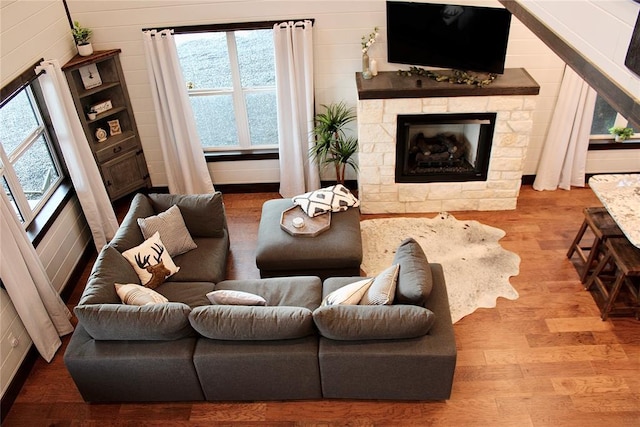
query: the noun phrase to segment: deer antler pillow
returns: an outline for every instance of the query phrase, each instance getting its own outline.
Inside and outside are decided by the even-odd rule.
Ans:
[[[158,231],[138,246],[121,253],[133,267],[140,279],[142,284],[149,288],[154,289],[166,280],[166,278],[178,272],[180,268],[175,265],[164,245],[161,240]]]

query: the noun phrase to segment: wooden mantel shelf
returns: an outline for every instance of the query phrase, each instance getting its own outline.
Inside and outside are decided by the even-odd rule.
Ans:
[[[438,82],[425,76],[414,76],[408,77],[399,75],[395,72],[381,72],[376,76],[368,80],[362,79],[362,73],[356,73],[356,81],[359,99],[421,98],[440,97],[485,96],[522,95],[535,95],[539,93],[540,87],[537,83],[524,68],[511,68],[505,70],[504,74],[498,76],[489,86],[479,87],[463,84],[455,84],[447,82]]]

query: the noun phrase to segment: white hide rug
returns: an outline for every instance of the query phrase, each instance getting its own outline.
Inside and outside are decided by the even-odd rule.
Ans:
[[[519,295],[509,282],[509,277],[519,274],[520,257],[514,253],[506,250],[497,242],[506,234],[503,230],[482,224],[476,221],[460,221],[448,213],[441,213],[433,218],[389,218],[365,220],[361,222],[363,249],[363,261],[361,267],[367,276],[375,276],[391,264],[397,248],[405,238],[412,237],[420,244],[430,262],[443,265],[453,323],[480,308],[494,308],[498,297],[515,300]]]

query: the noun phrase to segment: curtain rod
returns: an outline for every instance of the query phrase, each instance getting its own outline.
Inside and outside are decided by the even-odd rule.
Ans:
[[[153,30],[160,31],[168,29],[172,29],[176,34],[199,33],[197,32],[216,31],[245,30],[266,29],[271,29],[274,25],[291,21],[295,22],[302,21],[310,21],[314,26],[315,20],[314,18],[306,18],[304,19],[286,19],[274,21],[261,21],[238,23],[212,24],[207,24],[184,26],[174,26],[168,25],[161,27],[142,28],[142,31],[151,31]]]
[[[38,62],[31,66],[30,70],[24,72],[1,90],[0,103],[0,108],[7,104],[11,100],[22,90],[29,85],[41,75],[45,74],[45,70],[41,70],[38,74],[34,72],[35,67],[39,66],[44,60],[42,57]]]

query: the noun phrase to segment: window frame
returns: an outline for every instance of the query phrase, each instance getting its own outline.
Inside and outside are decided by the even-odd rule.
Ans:
[[[37,112],[42,122],[37,131],[21,142],[17,151],[23,152],[39,139],[39,136],[43,136],[52,156],[52,160],[58,168],[59,176],[55,184],[50,187],[33,209],[27,202],[25,211],[26,198],[24,190],[17,179],[11,161],[8,166],[4,165],[5,173],[0,175],[0,179],[6,178],[15,201],[19,208],[23,226],[34,245],[40,241],[63,207],[74,192],[70,181],[67,167],[64,161],[38,79],[43,72],[36,74],[33,70],[40,64],[42,58],[0,90],[0,105],[3,106],[25,90]]]
[[[606,134],[590,134],[588,150],[632,149],[636,149],[640,148],[640,131],[634,134],[630,139],[615,143],[614,136],[608,133]],[[616,117],[613,126],[624,127],[628,126],[629,122],[622,114],[618,112],[612,106],[610,107],[616,111]],[[598,94],[597,96],[610,105],[606,99]]]
[[[189,96],[204,96],[231,95],[234,108],[239,145],[211,147],[203,147],[203,151],[206,157],[222,155],[229,153],[245,153],[249,155],[260,153],[266,153],[278,151],[278,143],[266,145],[251,145],[250,134],[250,128],[246,105],[244,98],[245,94],[276,90],[276,86],[266,88],[260,87],[243,88],[241,83],[239,65],[234,32],[239,31],[273,29],[274,25],[284,21],[261,21],[240,23],[217,24],[173,27],[174,35],[214,32],[222,32],[226,33],[227,46],[229,54],[232,81],[233,87],[227,90],[193,89],[188,90]],[[145,31],[150,29],[142,29]]]

